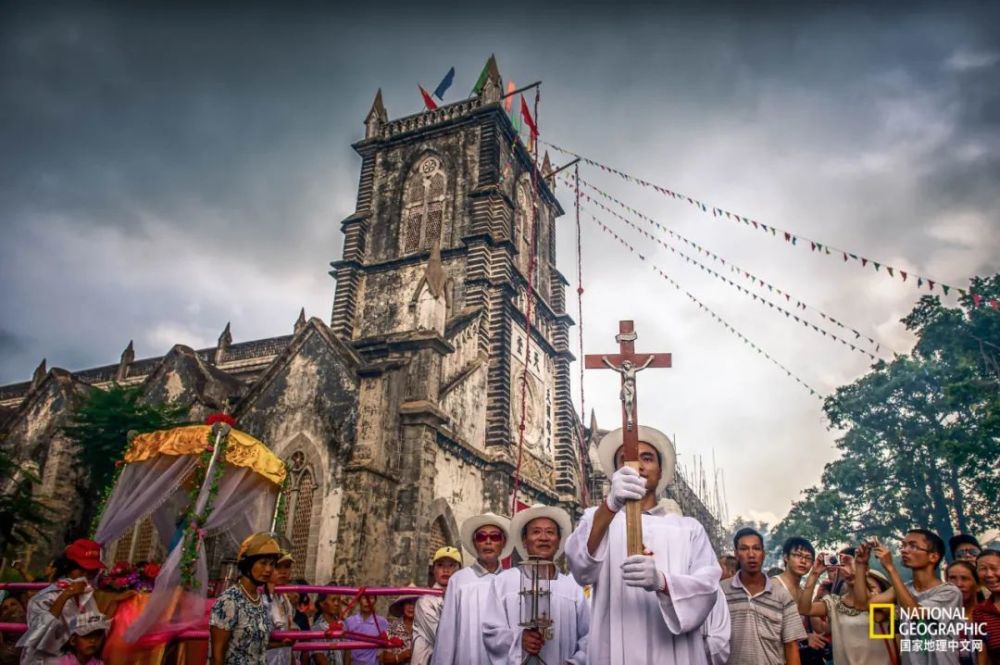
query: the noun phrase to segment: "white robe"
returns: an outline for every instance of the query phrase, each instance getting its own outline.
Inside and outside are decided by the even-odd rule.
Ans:
[[[596,507],[588,509],[566,544],[566,553],[571,571],[579,584],[593,584],[591,624],[587,664],[595,665],[706,665],[707,659],[701,629],[717,601],[719,584],[718,562],[703,526],[692,518],[668,514],[658,506],[642,516],[643,538],[646,547],[653,552],[658,569],[666,575],[668,593],[652,592],[624,584],[621,568],[626,556],[625,513],[621,511],[614,517],[594,556],[589,555],[587,544]]]
[[[69,622],[80,613],[89,612],[100,612],[93,597],[95,592],[89,587],[84,594],[68,599],[63,608],[60,618],[53,616],[49,610],[63,590],[59,585],[74,581],[69,579],[63,579],[44,588],[29,601],[26,608],[27,632],[17,641],[17,646],[23,648],[20,658],[21,665],[53,665],[62,658],[62,648],[69,638]]]
[[[483,618],[493,579],[502,569],[498,568],[496,573],[490,573],[475,563],[456,572],[449,580],[431,661],[432,665],[491,665],[482,640]]]
[[[729,661],[731,629],[730,616],[726,597],[720,586],[718,590],[716,603],[702,627],[702,634],[710,665],[725,665]]]
[[[410,665],[428,665],[432,657],[438,628],[443,608],[444,598],[439,596],[421,596],[416,603],[413,624],[413,638]],[[439,584],[435,583],[433,588],[442,588]]]
[[[584,665],[586,660],[586,648],[590,619],[590,609],[581,587],[568,575],[560,574],[550,584],[550,611],[553,624],[554,639],[545,642],[539,655],[547,665],[562,665],[566,663]],[[521,601],[520,596],[522,572],[519,567],[502,572],[493,581],[482,637],[492,664],[520,665],[524,658],[521,645],[523,629],[519,625],[521,618]]]
[[[268,608],[273,624],[273,630],[282,631],[295,630],[296,626],[293,622],[294,610],[290,601],[285,594],[274,594],[268,602]],[[292,665],[292,646],[268,649],[265,653],[266,665]]]

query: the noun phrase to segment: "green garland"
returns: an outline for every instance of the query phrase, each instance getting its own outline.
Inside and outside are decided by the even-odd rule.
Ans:
[[[287,494],[289,490],[290,482],[290,476],[287,472],[278,494],[274,532],[280,534],[284,533],[287,517]]]
[[[102,491],[99,505],[90,526],[90,536],[92,540],[95,536],[106,508],[108,502],[115,488],[126,465],[121,459],[115,463],[115,470],[109,482]]]
[[[212,509],[214,502],[225,467],[225,456],[229,432],[218,444],[219,449],[216,463],[211,480],[208,497],[202,512],[195,515],[195,505],[201,488],[204,484],[213,453],[212,442],[212,430],[208,433],[209,447],[200,454],[193,486],[189,492],[189,509],[184,518],[184,533],[180,567],[181,582],[185,589],[191,590],[199,587],[195,569],[202,538],[200,532]]]

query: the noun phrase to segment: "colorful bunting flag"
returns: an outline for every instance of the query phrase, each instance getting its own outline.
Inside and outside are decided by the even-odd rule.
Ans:
[[[512,92],[516,89],[514,81],[510,80],[508,82],[506,94],[504,101],[504,107],[505,111],[509,116],[511,113],[514,99]]]

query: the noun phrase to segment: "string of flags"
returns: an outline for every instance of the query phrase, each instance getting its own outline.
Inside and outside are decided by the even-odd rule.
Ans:
[[[970,295],[968,291],[919,274],[907,271],[827,243],[822,243],[802,235],[746,217],[700,200],[655,184],[601,163],[546,141],[541,141],[546,145],[564,154],[575,157],[586,163],[619,177],[631,183],[650,188],[663,195],[679,201],[686,202],[704,214],[709,214],[718,219],[724,219],[750,227],[776,238],[783,238],[786,243],[794,247],[809,245],[812,252],[831,257],[841,257],[844,262],[853,261],[858,262],[863,269],[871,265],[877,273],[884,268],[887,275],[893,278],[899,277],[903,282],[911,280],[919,289],[926,285],[929,291],[933,291],[937,285],[945,296],[953,290],[964,296]],[[979,295],[972,293],[972,300],[977,308],[984,302],[995,309],[1000,309],[1000,303],[995,299],[986,299]]]
[[[737,265],[723,258],[661,224],[581,178],[580,183],[662,231],[692,247],[699,253],[709,257],[727,267],[736,274],[749,280],[753,286],[784,296],[789,304],[794,304],[796,309],[811,310],[819,314],[821,318],[854,335],[854,340],[860,344],[862,339],[867,340],[876,353],[881,350],[881,344],[871,337],[863,334],[857,329],[843,323],[831,315],[794,297],[786,291],[779,288]],[[640,233],[653,240],[672,252],[681,256],[686,262],[695,264],[704,271],[721,280],[773,309],[777,309],[805,325],[812,325],[795,315],[742,287],[695,259],[635,225],[628,219],[583,192],[579,195],[589,202],[633,227]],[[830,333],[830,335],[852,349],[876,359],[873,354],[854,344]],[[826,337],[827,332],[816,326],[811,326]],[[564,182],[573,187],[575,181],[564,178]]]
[[[637,255],[644,262],[649,263],[653,270],[694,303],[698,308],[707,313],[716,321],[764,358],[781,369],[787,376],[803,387],[813,396],[822,399],[821,394],[796,375],[783,364],[771,356],[692,294],[686,290],[669,275],[648,261],[646,257],[620,236],[596,218],[592,217],[593,221],[605,232],[609,234],[632,253]]]
[[[693,263],[704,271],[726,283],[741,292],[751,297],[756,302],[784,314],[786,318],[791,319],[823,336],[839,342],[854,351],[862,354],[875,361],[879,358],[868,351],[817,325],[771,301],[750,291],[726,277],[714,271],[698,261],[671,247],[631,222],[624,218],[616,215],[622,221],[639,233],[648,238],[657,242],[667,249],[679,255],[689,263]],[[601,220],[588,211],[593,220],[602,224]]]

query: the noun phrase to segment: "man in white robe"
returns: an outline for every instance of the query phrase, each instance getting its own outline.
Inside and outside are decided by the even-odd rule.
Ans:
[[[413,624],[413,644],[410,665],[429,665],[432,656],[444,601],[442,596],[421,596],[416,603]],[[434,556],[432,565],[435,589],[444,589],[446,595],[450,579],[462,566],[462,556],[458,549],[450,546],[445,546],[438,549]]]
[[[504,571],[493,580],[490,603],[484,626],[483,639],[492,663],[508,665],[521,665],[528,655],[538,656],[547,665],[584,665],[586,660],[586,643],[590,617],[590,608],[582,589],[570,576],[559,573],[554,564],[540,566],[538,572],[549,577],[549,617],[552,622],[550,640],[538,631],[522,627],[521,589],[531,587],[532,566],[524,566]],[[538,505],[516,514],[511,523],[511,534],[521,558],[552,562],[561,555],[563,538],[571,532],[571,521],[568,514],[560,508]]]
[[[669,513],[657,503],[657,497],[672,479],[676,460],[672,442],[664,434],[650,427],[639,426],[639,471],[622,465],[622,430],[616,430],[603,437],[597,452],[605,473],[611,476],[611,492],[600,507],[588,509],[565,546],[570,569],[579,584],[593,584],[592,609],[587,665],[704,665],[708,662],[701,628],[718,601],[719,564],[703,526],[692,518]],[[648,554],[627,557],[625,515],[621,509],[627,499],[641,500],[643,541]]]
[[[510,537],[510,524],[507,518],[491,513],[487,513],[467,519],[460,527],[461,541],[466,550],[476,554],[476,561],[456,573],[450,578],[438,627],[431,665],[492,665],[482,640],[484,614],[494,577],[502,571],[501,559],[508,557],[515,544]]]

